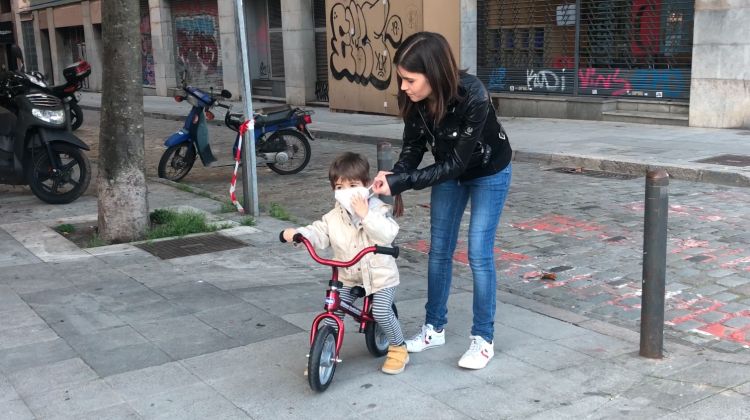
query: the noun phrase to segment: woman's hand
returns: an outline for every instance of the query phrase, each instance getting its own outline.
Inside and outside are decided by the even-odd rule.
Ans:
[[[286,242],[292,242],[294,236],[297,232],[297,230],[293,228],[288,228],[283,231],[283,237]]]
[[[379,171],[374,180],[372,188],[373,193],[388,196],[392,195],[391,194],[390,188],[386,178],[386,175],[392,174],[392,172],[386,171]]]

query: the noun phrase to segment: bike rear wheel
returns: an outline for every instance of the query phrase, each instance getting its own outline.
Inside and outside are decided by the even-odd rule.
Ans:
[[[186,176],[192,168],[196,158],[196,152],[192,143],[184,142],[179,144],[171,146],[165,151],[160,160],[158,168],[158,177],[177,182]]]
[[[365,329],[365,339],[368,351],[375,357],[378,358],[386,355],[390,344],[389,340],[384,330],[379,323],[373,321],[368,323]],[[392,309],[397,319],[398,317],[398,312],[394,302],[392,305]]]
[[[337,362],[336,347],[336,332],[334,328],[325,324],[318,331],[311,347],[308,362],[308,381],[311,389],[317,392],[321,392],[325,391],[332,381],[335,371]]]
[[[281,163],[272,163],[266,164],[270,169],[279,174],[284,175],[295,174],[303,170],[309,162],[311,153],[311,148],[308,140],[303,134],[295,130],[284,130],[274,133],[267,141],[268,143],[273,144],[282,140],[286,146],[284,151],[288,156],[288,161]]]

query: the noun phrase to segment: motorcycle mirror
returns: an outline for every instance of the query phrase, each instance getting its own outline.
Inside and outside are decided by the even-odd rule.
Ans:
[[[224,88],[221,92],[221,97],[228,99],[230,99],[232,96],[231,92],[225,89]]]

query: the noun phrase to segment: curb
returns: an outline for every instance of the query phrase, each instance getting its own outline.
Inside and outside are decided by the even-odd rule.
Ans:
[[[515,150],[513,161],[542,164],[549,166],[580,167],[586,169],[633,175],[645,176],[649,170],[661,168],[667,171],[671,179],[739,187],[750,187],[750,176],[739,173],[708,169],[694,168],[676,165],[663,164],[657,165],[631,161],[619,161],[603,158],[575,155],[551,154],[535,152],[528,152]]]

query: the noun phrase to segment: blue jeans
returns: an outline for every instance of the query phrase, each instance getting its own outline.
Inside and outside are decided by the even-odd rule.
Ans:
[[[473,323],[471,334],[481,336],[490,343],[493,339],[496,304],[496,275],[494,257],[494,242],[497,228],[511,180],[511,164],[496,174],[467,181],[450,180],[433,186],[431,192],[431,239],[428,268],[428,299],[426,305],[426,324],[431,324],[438,331],[447,323],[447,303],[450,291],[452,276],[452,259],[456,246],[460,223],[469,198],[471,199],[471,216],[468,235],[468,256],[473,278]]]

